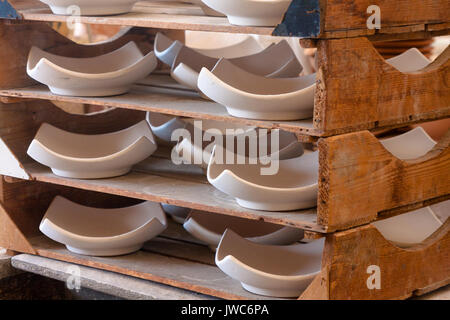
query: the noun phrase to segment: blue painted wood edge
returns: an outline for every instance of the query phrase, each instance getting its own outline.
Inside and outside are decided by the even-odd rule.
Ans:
[[[273,32],[273,36],[287,36],[305,38],[317,38],[320,34],[320,0],[292,0],[292,1],[283,19],[282,23],[275,28]]]
[[[21,16],[8,1],[9,0],[0,0],[0,19],[19,19],[23,18]]]

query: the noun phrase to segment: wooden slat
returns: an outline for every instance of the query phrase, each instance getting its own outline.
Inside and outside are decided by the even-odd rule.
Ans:
[[[153,169],[152,173],[134,171],[124,176],[107,179],[89,180],[71,179],[59,177],[53,174],[49,168],[36,163],[26,163],[25,167],[28,173],[35,179],[39,181],[88,190],[124,196],[139,199],[165,203],[205,211],[241,217],[256,220],[263,220],[267,222],[304,228],[311,231],[324,232],[325,228],[316,223],[316,209],[284,212],[271,212],[251,210],[239,206],[233,198],[219,191],[209,184],[193,179],[188,179],[188,176],[175,178],[168,175],[161,176],[158,169]]]
[[[205,264],[143,251],[128,255],[116,257],[91,257],[78,255],[70,252],[64,246],[42,236],[29,239],[39,255],[45,257],[119,273],[157,282],[225,299],[269,299],[264,297],[255,295],[248,292],[243,289],[238,281],[233,280],[227,276],[219,268]]]
[[[327,240],[323,263],[329,267],[329,299],[405,299],[413,295],[427,292],[450,283],[450,219],[445,224],[423,243],[407,249],[398,248],[384,238],[373,225],[369,225],[333,234]],[[368,289],[367,282],[372,273],[368,273],[368,266],[379,266],[380,289]]]
[[[163,113],[172,115],[196,118],[240,123],[244,125],[252,125],[264,128],[278,128],[304,135],[321,135],[318,131],[313,128],[312,119],[295,121],[264,121],[233,117],[228,114],[224,106],[217,103],[200,98],[197,93],[139,85],[135,86],[131,92],[127,94],[118,96],[99,98],[88,98],[59,96],[52,94],[44,85],[38,85],[18,89],[6,90],[0,90],[0,95],[3,96],[60,101],[105,106]],[[163,85],[168,87],[165,76],[152,75],[153,81],[153,86],[161,76]]]

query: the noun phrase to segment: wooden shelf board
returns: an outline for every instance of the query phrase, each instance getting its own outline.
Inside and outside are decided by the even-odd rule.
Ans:
[[[198,94],[190,91],[143,85],[136,85],[132,88],[131,92],[123,95],[108,97],[94,97],[96,98],[59,96],[51,93],[45,85],[35,85],[29,87],[6,90],[0,90],[0,96],[6,97],[32,99],[37,99],[95,105],[110,107],[131,109],[163,113],[171,115],[187,117],[240,123],[244,125],[251,125],[263,128],[273,129],[277,128],[307,136],[319,136],[320,132],[313,128],[313,123],[312,119],[293,121],[268,121],[231,117],[227,112],[225,107],[217,103],[200,98]],[[155,75],[150,77],[161,78],[161,83],[165,76]],[[171,84],[164,84],[167,86]]]
[[[240,207],[233,198],[216,189],[208,183],[201,170],[195,166],[176,166],[169,160],[152,157],[135,167],[133,171],[124,176],[106,179],[86,180],[65,178],[54,175],[49,168],[36,163],[28,163],[24,164],[25,169],[35,180],[82,189],[118,195],[150,201],[166,203],[199,210],[240,217],[255,220],[262,220],[272,223],[296,227],[315,232],[324,233],[327,229],[317,223],[317,212],[315,208],[296,211],[280,212],[257,211]]]
[[[181,30],[222,32],[248,34],[271,35],[274,29],[273,27],[251,27],[231,25],[226,17],[213,17],[200,14],[194,14],[192,8],[184,7],[174,11],[169,8],[144,6],[138,3],[130,13],[118,15],[101,17],[97,16],[85,16],[79,17],[77,21],[89,24],[116,25]],[[25,20],[32,21],[59,22],[67,22],[67,17],[59,15],[52,14],[49,8],[24,8],[18,10]]]
[[[265,297],[255,295],[248,292],[243,289],[238,281],[232,279],[226,275],[218,267],[200,262],[196,262],[194,256],[190,260],[182,259],[165,254],[160,254],[145,250],[141,250],[132,254],[115,257],[93,257],[78,255],[69,251],[62,245],[51,240],[44,236],[40,236],[29,239],[36,250],[39,256],[50,258],[127,275],[168,285],[208,295],[226,299],[270,299]]]

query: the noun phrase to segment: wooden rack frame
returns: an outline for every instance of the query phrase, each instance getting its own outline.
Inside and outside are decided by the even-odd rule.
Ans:
[[[238,206],[232,198],[221,193],[208,184],[201,171],[194,166],[175,166],[168,160],[158,159],[153,157],[136,167],[134,172],[122,177],[96,180],[86,180],[62,178],[53,174],[50,169],[34,162],[26,153],[27,148],[41,124],[46,122],[68,131],[92,134],[110,132],[125,128],[145,118],[145,113],[137,110],[115,109],[91,115],[71,115],[61,110],[48,101],[42,100],[0,104],[0,143],[4,150],[0,156],[3,163],[10,163],[9,167],[5,166],[0,169],[0,174],[86,189],[153,201],[158,201],[208,211],[239,216],[252,219],[260,219],[275,223],[295,226],[318,232],[329,232],[341,230],[373,221],[382,213],[383,217],[396,214],[450,197],[450,147],[450,131],[434,149],[421,158],[413,161],[402,161],[396,158],[386,150],[372,133],[365,131],[319,139],[319,181],[318,208],[289,212],[269,212],[250,210]],[[158,181],[158,187],[151,187],[154,181]],[[391,181],[400,181],[395,185]]]
[[[407,74],[398,72],[382,59],[369,40],[415,39],[450,33],[447,0],[378,1],[382,14],[382,30],[373,31],[366,28],[368,0],[356,0],[351,7],[345,1],[323,0],[293,1],[282,24],[275,29],[231,26],[224,18],[143,12],[142,4],[138,4],[134,13],[108,17],[79,17],[82,22],[136,27],[106,43],[96,46],[79,46],[53,31],[45,22],[66,21],[66,17],[51,14],[46,6],[35,0],[0,0],[0,62],[0,82],[0,245],[14,251],[34,254],[121,273],[227,299],[262,298],[244,291],[237,282],[226,277],[215,267],[209,250],[172,228],[137,254],[114,258],[99,258],[78,256],[38,234],[39,223],[52,198],[59,194],[86,205],[117,206],[148,200],[301,228],[311,231],[315,237],[326,236],[321,272],[302,295],[301,299],[374,299],[403,298],[424,293],[450,283],[450,220],[422,244],[402,250],[386,240],[370,222],[421,207],[450,198],[450,130],[435,148],[421,158],[402,162],[387,151],[370,130],[390,128],[450,117],[450,90],[448,83],[450,48],[424,70]],[[201,100],[189,91],[174,97],[143,84],[134,87],[128,95],[105,98],[80,98],[55,96],[27,76],[25,71],[28,52],[33,44],[57,54],[82,57],[97,55],[114,49],[133,39],[144,52],[151,50],[156,30],[152,28],[302,36],[310,38],[301,43],[318,49],[317,86],[313,119],[302,121],[261,121],[233,118],[218,104]],[[288,212],[264,212],[241,208],[229,197],[214,189],[194,167],[176,167],[158,154],[136,166],[130,174],[118,178],[94,180],[66,179],[53,175],[49,169],[34,162],[27,156],[26,149],[41,123],[46,122],[73,132],[92,134],[120,130],[144,119],[144,110],[194,118],[237,122],[272,129],[278,128],[296,133],[300,140],[317,145],[320,157],[318,204],[317,209]],[[67,114],[51,104],[59,101],[116,108],[87,116]],[[376,266],[380,269],[381,289],[369,289],[367,283],[369,266]],[[179,273],[190,275],[190,281],[179,277]],[[207,279],[221,279],[211,286]]]
[[[397,1],[383,0],[377,2],[382,15],[382,24],[381,29],[368,29],[367,20],[372,13],[367,13],[368,7],[374,3],[368,0],[354,0],[351,5],[344,1],[334,0],[293,0],[284,17],[283,21],[276,28],[258,27],[246,27],[230,25],[226,18],[195,15],[188,11],[173,5],[164,13],[175,13],[179,16],[163,14],[158,10],[152,10],[152,4],[137,3],[132,13],[108,17],[80,17],[81,23],[137,26],[151,28],[242,33],[310,38],[323,38],[327,39],[365,36],[375,40],[426,38],[446,34],[450,31],[449,5],[447,0],[401,0]],[[52,14],[48,7],[36,0],[5,0],[0,2],[0,18],[35,21],[60,22],[66,22],[65,17]]]

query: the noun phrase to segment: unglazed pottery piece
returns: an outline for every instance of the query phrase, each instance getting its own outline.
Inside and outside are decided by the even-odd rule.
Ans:
[[[211,249],[215,251],[224,232],[229,228],[241,236],[246,238],[252,242],[270,245],[288,245],[300,240],[304,237],[304,233],[302,229],[272,224],[262,221],[251,220],[237,217],[195,211],[190,214],[188,219],[184,223],[184,228],[191,234],[198,239],[208,244]]]
[[[264,26],[269,27],[278,25],[282,20],[292,0],[225,0],[202,0],[202,2],[211,8],[226,15],[230,23],[231,24],[245,26]]]
[[[198,88],[203,94],[212,100],[225,106],[229,114],[236,117],[266,120],[293,120],[309,118],[313,117],[314,101],[314,95],[316,84],[316,75],[314,74],[294,78],[280,79],[273,79],[259,76],[248,72],[236,66],[232,63],[222,58],[211,71],[206,68],[201,69],[198,79]]]
[[[221,240],[216,253],[215,260],[218,267],[225,273],[232,278],[240,281],[244,289],[259,295],[288,298],[293,297],[298,297],[304,291],[321,269],[321,263],[324,244],[324,238],[319,239],[305,244],[298,244],[287,246],[273,246],[254,243],[241,237],[231,230],[227,230],[224,234]]]
[[[195,5],[200,7],[205,15],[221,17],[224,17],[225,15],[209,7],[200,0],[182,0],[182,2],[191,3]]]
[[[158,148],[147,122],[144,120],[127,129],[112,133],[95,135],[86,135],[67,132],[45,123],[41,125],[27,152],[29,156],[38,162],[51,168],[54,174],[68,178],[95,179],[119,176],[128,173],[133,165],[149,157]]]
[[[181,118],[162,114],[159,113],[147,112],[146,119],[150,126],[153,133],[157,139],[158,144],[162,144],[167,146],[171,146],[175,145],[178,141],[172,141],[171,137],[173,132],[178,129],[182,129],[186,127],[187,123]]]
[[[149,52],[145,57],[134,42],[130,42],[124,46],[110,53],[104,55],[91,58],[71,58],[59,56],[45,52],[36,47],[32,47],[28,58],[27,71],[28,75],[35,80],[48,86],[52,93],[59,95],[74,96],[108,96],[122,94],[128,92],[133,83],[143,79],[153,71],[157,66],[157,60],[153,52]]]
[[[250,73],[270,78],[280,78],[297,77],[302,70],[302,68],[291,48],[287,42],[283,40],[277,44],[270,46],[259,53],[243,57],[228,60],[234,65]],[[215,67],[219,59],[206,56],[187,47],[182,47],[179,51],[172,65],[171,74],[173,78],[181,84],[194,90],[198,90],[197,82],[200,71],[204,68],[211,70]]]
[[[419,158],[423,156],[430,151],[437,144],[426,132],[422,127],[417,127],[411,130],[406,133],[390,138],[380,140],[381,144],[392,154],[396,157],[402,160],[410,160]]]
[[[41,232],[51,239],[65,245],[68,250],[78,254],[96,256],[113,256],[131,253],[139,250],[145,242],[150,240],[158,235],[166,229],[167,225],[166,217],[159,203],[146,202],[130,207],[115,209],[102,209],[82,206],[57,195],[51,204],[42,220],[39,228]]]
[[[374,222],[373,224],[387,240],[391,241],[397,246],[405,248],[421,243],[441,227],[443,223],[441,222],[433,211],[431,207],[426,207],[414,211],[402,214],[386,219]],[[446,209],[450,210],[450,206],[448,204]]]
[[[260,154],[264,156],[277,154],[279,159],[288,159],[301,156],[303,153],[303,144],[297,141],[297,136],[293,133],[277,130],[273,130],[278,133],[278,139],[272,137],[272,133],[260,136],[260,130],[253,127],[243,126],[231,123],[227,123],[209,120],[207,121],[203,120],[203,134],[208,130],[219,130],[221,134],[220,142],[219,146],[235,154],[240,150],[239,154],[249,158],[250,152],[253,146],[253,157],[257,158]],[[207,168],[211,158],[213,147],[218,144],[216,139],[205,141],[202,143],[195,143],[192,133],[191,138],[183,138],[176,146],[175,151],[180,156],[184,163],[200,165],[203,169]],[[234,133],[226,133],[226,129],[240,129],[240,132]],[[278,144],[278,149],[272,148],[272,139]],[[222,162],[226,161],[227,153],[223,153],[222,158]],[[186,128],[193,128],[192,125]],[[202,159],[200,163],[197,159]],[[253,142],[256,145],[252,146]],[[237,157],[234,154],[233,158]]]
[[[318,152],[306,151],[302,156],[285,160],[272,160],[269,165],[257,164],[249,164],[248,160],[245,164],[218,164],[215,159],[215,152],[214,150],[207,171],[207,177],[209,182],[219,190],[235,198],[238,204],[243,207],[256,210],[275,211],[283,211],[303,209],[317,206],[318,179]]]
[[[154,51],[157,58],[167,65],[172,66],[175,59],[182,47],[184,47],[184,44],[178,40],[173,40],[169,38],[159,31],[156,35],[154,43]]]
[[[204,55],[215,58],[222,58],[231,59],[256,54],[264,50],[264,47],[252,36],[247,36],[246,38],[238,42],[228,46],[216,48],[191,48]]]
[[[97,16],[111,15],[127,13],[131,11],[134,5],[138,0],[69,0],[39,0],[48,5],[54,14],[61,15],[71,15],[75,13],[84,16],[90,16],[99,15]],[[74,12],[75,8],[78,10],[79,7],[80,12]]]
[[[418,71],[424,68],[432,62],[425,56],[416,48],[412,48],[395,57],[386,60],[386,62],[401,72],[413,72]]]
[[[171,217],[174,221],[180,224],[183,224],[191,211],[193,211],[191,209],[172,205],[165,204],[161,204],[162,207],[165,213]]]

